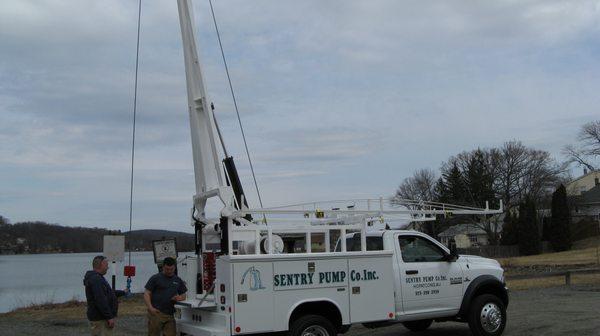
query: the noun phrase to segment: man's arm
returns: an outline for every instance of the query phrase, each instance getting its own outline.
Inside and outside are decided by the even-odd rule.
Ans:
[[[177,302],[186,300],[186,293],[182,293],[184,294],[178,294],[180,295],[173,296],[172,301],[173,301]]]
[[[177,302],[186,300],[187,295],[186,297],[187,288],[184,281],[180,279],[180,284],[177,289],[177,295],[172,298],[172,302],[173,301]]]
[[[147,289],[144,292],[144,296],[143,294],[145,305],[146,303],[147,308],[150,313],[154,314],[158,313],[158,309],[154,308],[151,302],[151,296],[152,292]]]

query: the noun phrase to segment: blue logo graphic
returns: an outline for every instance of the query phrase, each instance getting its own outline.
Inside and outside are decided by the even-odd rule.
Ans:
[[[266,289],[262,285],[260,273],[259,269],[258,271],[254,266],[251,266],[244,272],[242,277],[241,284],[242,285],[243,285],[245,281],[247,276],[249,276],[250,281],[249,279],[250,289],[252,291],[257,291],[255,290]]]

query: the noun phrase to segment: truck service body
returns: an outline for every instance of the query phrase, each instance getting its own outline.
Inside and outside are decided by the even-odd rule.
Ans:
[[[357,323],[396,322],[431,320],[465,320],[475,291],[497,294],[505,309],[508,303],[508,294],[503,282],[503,271],[497,261],[475,256],[455,256],[439,242],[420,232],[397,230],[387,230],[367,233],[367,240],[379,242],[372,244],[382,250],[319,253],[232,255],[219,258],[216,263],[217,275],[215,282],[214,304],[203,308],[180,307],[177,325],[180,332],[191,335],[228,335],[287,331],[300,313],[324,314],[340,332],[346,326]],[[346,239],[348,246],[359,234],[349,234]],[[181,273],[191,275],[182,264]]]
[[[176,322],[179,335],[214,336],[250,334],[287,331],[290,336],[330,336],[347,331],[350,325],[359,323],[372,328],[400,322],[413,331],[425,330],[434,321],[454,320],[468,322],[474,335],[499,335],[504,331],[508,293],[503,281],[503,270],[496,261],[474,256],[459,256],[429,236],[415,231],[391,230],[400,217],[410,222],[435,220],[437,216],[459,215],[484,216],[502,213],[502,205],[496,210],[446,204],[408,200],[363,199],[301,204],[284,207],[249,209],[232,156],[228,156],[214,113],[214,107],[208,98],[199,57],[190,0],[177,0],[182,36],[196,189],[191,215],[196,241],[196,255],[178,261],[179,276],[186,281],[188,292],[187,299],[176,304]],[[206,206],[210,199],[221,207],[216,218],[207,217]],[[225,158],[220,160],[219,143]]]

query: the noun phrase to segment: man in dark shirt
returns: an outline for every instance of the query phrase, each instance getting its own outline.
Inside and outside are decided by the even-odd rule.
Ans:
[[[103,276],[107,273],[108,267],[108,263],[105,257],[100,255],[95,257],[92,262],[93,270],[86,272],[83,282],[85,289],[87,304],[87,317],[90,322],[91,336],[101,336],[113,334],[118,307],[117,297],[125,295],[125,292],[120,290],[114,291]]]
[[[176,262],[173,258],[168,257],[164,259],[161,272],[154,275],[150,278],[145,286],[144,299],[146,305],[148,309],[148,336],[161,336],[161,332],[165,336],[176,336],[176,330],[175,321],[173,315],[175,310],[174,303],[185,300],[187,289],[184,282],[175,274]]]

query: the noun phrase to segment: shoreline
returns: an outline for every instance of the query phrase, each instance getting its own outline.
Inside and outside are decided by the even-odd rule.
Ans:
[[[16,308],[8,312],[0,313],[0,318],[13,317],[17,318],[22,317],[30,317],[37,318],[46,317],[58,314],[68,317],[76,318],[78,317],[85,318],[85,310],[88,304],[84,301],[76,300],[73,299],[62,303],[51,303],[33,304],[28,306]],[[133,293],[131,296],[118,299],[119,303],[118,317],[125,316],[142,315],[146,313],[146,308],[143,299],[143,293]]]

